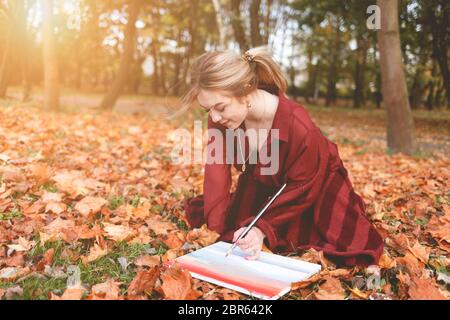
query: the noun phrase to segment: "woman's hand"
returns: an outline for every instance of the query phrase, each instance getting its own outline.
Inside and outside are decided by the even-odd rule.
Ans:
[[[252,227],[245,237],[244,237],[237,242],[238,248],[251,255],[244,257],[249,260],[254,260],[258,259],[260,252],[262,248],[265,236],[263,232],[257,227]],[[235,242],[239,236],[246,228],[239,228],[234,234],[232,242]]]

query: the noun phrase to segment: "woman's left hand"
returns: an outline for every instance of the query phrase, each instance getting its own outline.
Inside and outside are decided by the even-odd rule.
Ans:
[[[256,227],[252,227],[245,237],[244,237],[237,242],[237,245],[245,252],[251,255],[244,257],[249,260],[254,260],[258,259],[260,252],[262,248],[265,235],[260,229]],[[235,242],[239,236],[246,228],[244,227],[235,231],[232,242]]]

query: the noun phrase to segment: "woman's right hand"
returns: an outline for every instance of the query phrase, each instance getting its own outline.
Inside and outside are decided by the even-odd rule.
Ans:
[[[249,256],[244,257],[249,260],[255,260],[258,258],[263,245],[263,243],[265,236],[263,232],[257,227],[252,227],[245,237],[236,242],[240,249],[249,254]],[[246,228],[241,228],[234,232],[233,241],[234,243],[240,235]]]

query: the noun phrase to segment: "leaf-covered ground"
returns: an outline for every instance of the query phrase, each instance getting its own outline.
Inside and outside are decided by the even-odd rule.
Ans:
[[[180,125],[192,127],[193,114],[182,124],[165,121],[160,117],[141,113],[135,115],[89,110],[48,114],[32,106],[11,106],[7,104],[0,108],[0,299],[252,299],[245,295],[191,278],[188,272],[170,263],[171,259],[215,242],[218,235],[204,227],[189,231],[182,207],[183,197],[202,193],[202,165],[172,166],[170,155],[174,141],[169,133]],[[311,114],[328,137],[338,143],[340,152],[356,189],[366,200],[369,216],[385,240],[386,249],[378,266],[338,269],[320,253],[313,250],[291,253],[291,257],[322,264],[324,271],[304,282],[294,283],[291,292],[281,299],[449,299],[450,207],[450,163],[448,159],[448,129],[429,121],[419,121],[417,128],[420,144],[430,147],[412,157],[389,154],[384,145],[384,121],[381,113],[336,111],[313,107]]]

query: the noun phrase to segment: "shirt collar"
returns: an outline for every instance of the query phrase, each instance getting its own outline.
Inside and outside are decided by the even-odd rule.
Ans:
[[[292,110],[290,106],[288,98],[284,94],[281,90],[278,90],[278,94],[279,100],[272,124],[272,129],[278,129],[278,140],[285,142],[288,142],[289,139],[290,121]],[[245,124],[243,121],[239,128],[245,129]]]
[[[280,89],[278,93],[279,101],[278,106],[274,117],[272,125],[272,129],[279,129],[279,138],[278,140],[286,142],[290,139],[289,138],[290,120],[292,111],[290,107],[288,99]]]

